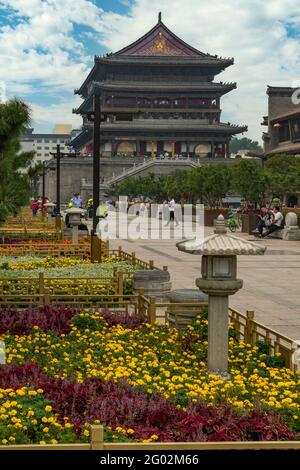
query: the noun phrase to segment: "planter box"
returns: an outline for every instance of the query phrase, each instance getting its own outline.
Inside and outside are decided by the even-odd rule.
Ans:
[[[249,213],[251,214],[243,214],[241,215],[242,225],[242,229],[241,231],[245,233],[251,234],[253,230],[255,230],[257,224],[258,218],[257,214],[253,213]]]

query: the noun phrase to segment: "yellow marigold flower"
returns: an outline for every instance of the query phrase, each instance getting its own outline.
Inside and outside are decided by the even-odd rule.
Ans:
[[[45,407],[45,411],[50,412],[52,411],[52,406],[48,405]]]
[[[0,442],[2,442],[2,444],[6,445],[8,442],[6,439],[4,439]]]
[[[44,433],[48,433],[49,432],[49,428],[48,427],[44,427],[43,430]]]
[[[90,434],[89,430],[85,429],[83,432],[84,437],[85,436],[89,436]]]

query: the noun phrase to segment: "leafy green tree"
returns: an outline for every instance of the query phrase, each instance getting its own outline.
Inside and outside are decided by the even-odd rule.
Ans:
[[[222,198],[224,198],[231,188],[231,172],[229,166],[226,164],[211,164],[203,167],[203,184],[202,188],[204,197],[207,204],[211,207],[219,207],[222,203]]]
[[[257,151],[262,151],[263,149],[262,148],[257,141],[254,141],[246,137],[242,137],[244,138],[233,138],[230,143],[230,152],[235,154],[240,150],[245,149]]]
[[[25,103],[17,99],[11,99],[9,102],[0,104],[0,221],[5,221],[8,216],[12,214],[16,214],[20,208],[28,204],[31,193],[31,188],[30,179],[26,171],[34,155],[34,152],[21,152],[20,137],[25,130],[30,124],[30,109]]]
[[[267,185],[267,179],[264,171],[260,162],[244,159],[245,160],[240,160],[233,165],[232,170],[232,188],[245,199],[250,202],[255,203],[262,202],[265,196]]]
[[[300,192],[300,158],[293,155],[287,155],[279,154],[273,156],[268,159],[265,165],[265,170],[267,178],[267,190],[270,196],[270,201],[275,197],[281,198],[281,201],[286,193]]]

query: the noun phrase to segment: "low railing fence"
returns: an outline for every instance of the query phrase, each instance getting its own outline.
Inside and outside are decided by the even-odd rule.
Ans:
[[[109,250],[109,257],[113,258],[117,258],[123,261],[127,261],[131,264],[135,266],[138,266],[143,269],[148,270],[157,269],[161,269],[154,265],[154,261],[153,260],[149,260],[149,262],[145,261],[141,259],[137,258],[135,252],[129,253],[128,253],[122,249],[122,247],[117,248],[119,249]],[[163,266],[163,270],[166,271],[168,270],[167,266]]]
[[[5,308],[17,307],[22,308],[44,305],[53,305],[57,304],[82,308],[104,309],[118,311],[124,311],[129,314],[138,314],[152,325],[156,322],[163,323],[170,327],[184,327],[186,319],[189,324],[195,316],[207,311],[208,304],[156,302],[156,297],[146,297],[143,289],[139,289],[137,294],[124,294],[124,273],[120,273],[111,285],[116,289],[115,293],[82,293],[69,293],[50,291],[49,287],[41,286],[36,294],[22,294],[7,292],[0,292],[0,307]],[[231,308],[229,308],[229,320],[233,325],[237,341],[242,341],[254,347],[261,341],[269,346],[269,355],[280,353],[286,367],[294,371],[300,370],[300,345],[292,339],[281,334],[254,320],[254,312],[249,310],[245,315]],[[126,272],[127,280],[131,274]]]
[[[0,238],[4,239],[9,238],[18,240],[19,239],[21,240],[25,238],[31,238],[32,240],[36,239],[47,240],[51,240],[56,241],[64,239],[63,231],[57,230],[40,230],[28,227],[29,228],[24,228],[12,229],[8,227],[0,227]]]
[[[300,441],[238,441],[208,442],[153,442],[149,443],[139,442],[115,442],[113,443],[105,441],[105,428],[101,425],[92,425],[90,435],[90,443],[44,444],[26,444],[0,445],[0,451],[16,451],[20,450],[39,451],[49,450],[56,451],[106,451],[168,451],[172,450],[179,451],[188,451],[237,450],[300,450]]]
[[[127,285],[126,283],[132,280],[133,272],[119,270],[115,267],[110,276],[78,277],[46,277],[42,271],[37,277],[0,278],[0,303],[6,300],[7,296],[24,295],[24,296],[37,295],[41,296],[48,290],[49,294],[63,296],[71,294],[76,296],[87,295],[93,296],[95,295],[118,294],[123,295]],[[42,298],[41,305],[45,304]]]
[[[274,356],[276,353],[280,353],[284,360],[285,366],[293,370],[300,370],[297,357],[300,352],[300,346],[292,339],[283,335],[280,333],[260,323],[255,320],[255,314],[253,310],[248,310],[245,315],[229,307],[229,318],[233,325],[236,333],[236,337],[238,341],[242,341],[254,347],[259,341],[266,343],[269,347],[269,353]]]

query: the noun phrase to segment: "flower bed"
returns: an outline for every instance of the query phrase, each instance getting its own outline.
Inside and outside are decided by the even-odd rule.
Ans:
[[[127,277],[139,267],[124,261],[118,261],[117,257],[112,262],[111,258],[104,258],[103,263],[92,263],[88,260],[79,260],[71,258],[48,258],[24,257],[16,259],[12,258],[0,258],[0,292],[7,294],[32,295],[39,293],[39,274],[44,273],[44,287],[48,289],[50,294],[56,294],[79,295],[86,294],[91,295],[112,294],[116,293],[116,282],[113,278],[113,271],[115,268],[118,272],[127,273]],[[127,278],[124,283],[124,294],[132,294],[132,280]]]
[[[124,313],[96,312],[89,311],[60,314],[62,324],[57,328],[56,316],[50,309],[41,324],[34,314],[20,318],[16,311],[10,323],[6,317],[0,325],[1,339],[5,341],[7,352],[7,366],[0,368],[0,388],[7,389],[43,390],[43,397],[49,401],[58,422],[62,425],[67,417],[78,440],[88,438],[88,423],[99,421],[110,427],[117,440],[122,437],[138,440],[186,441],[225,440],[271,440],[296,438],[300,430],[300,375],[282,367],[281,356],[270,357],[263,349],[267,345],[259,345],[253,349],[244,343],[238,343],[231,336],[229,361],[231,378],[227,382],[206,371],[207,344],[207,320],[204,316],[184,333],[158,324],[151,326],[143,323],[139,317],[130,317]],[[41,441],[40,424],[31,436],[32,443]],[[49,442],[54,438],[46,432],[42,440]],[[2,439],[0,414],[0,441]]]

